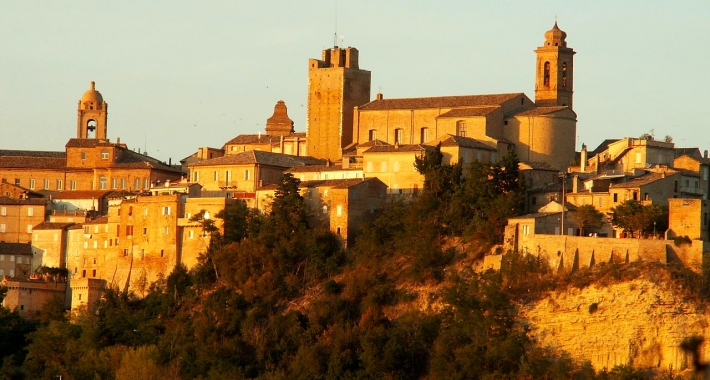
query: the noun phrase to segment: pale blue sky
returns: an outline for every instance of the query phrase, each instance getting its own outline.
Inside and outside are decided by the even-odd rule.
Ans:
[[[76,134],[76,104],[93,79],[109,106],[108,136],[114,141],[118,137],[132,148],[148,149],[151,155],[163,160],[184,158],[202,146],[219,147],[238,134],[262,132],[277,100],[285,100],[297,131],[305,131],[308,58],[319,58],[322,49],[333,46],[336,1],[157,1],[143,0],[97,1],[24,0],[0,2],[0,149],[63,150],[67,140]],[[372,71],[372,98],[380,87],[386,98],[521,92],[534,99],[534,49],[544,42],[544,34],[558,18],[559,27],[567,32],[568,46],[575,49],[575,110],[578,115],[578,150],[582,142],[593,148],[604,139],[637,136],[653,130],[658,139],[670,133],[678,145],[710,149],[710,105],[704,104],[710,87],[710,1],[398,1],[337,1],[337,32],[345,38],[342,44],[360,49],[360,68]]]

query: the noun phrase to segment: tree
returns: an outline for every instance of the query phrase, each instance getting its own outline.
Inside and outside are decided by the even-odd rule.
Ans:
[[[580,235],[584,236],[584,230],[587,228],[598,228],[602,227],[603,223],[603,214],[596,209],[593,205],[580,205],[575,212],[570,213],[570,218],[580,229]]]
[[[644,206],[640,202],[633,200],[628,200],[620,205],[615,207],[610,210],[611,221],[613,225],[621,228],[632,233],[636,233],[639,238],[643,231],[649,233],[654,227],[654,222],[657,231],[663,231],[668,228],[668,213],[667,208],[654,204]]]

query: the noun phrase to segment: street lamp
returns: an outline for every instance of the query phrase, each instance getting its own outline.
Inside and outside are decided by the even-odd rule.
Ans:
[[[654,229],[653,234],[655,240],[656,238],[656,221],[654,221],[653,224],[654,225]]]

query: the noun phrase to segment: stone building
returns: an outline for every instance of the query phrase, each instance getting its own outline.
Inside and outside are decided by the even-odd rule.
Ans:
[[[26,318],[31,318],[41,311],[46,303],[56,298],[60,298],[64,300],[66,296],[67,285],[66,281],[55,281],[38,278],[34,278],[23,280],[14,279],[6,277],[0,281],[0,285],[7,287],[7,293],[2,302],[2,306],[11,310],[15,310],[22,316]]]
[[[387,186],[377,178],[354,178],[350,179],[340,179],[304,181],[298,185],[302,195],[316,217],[335,234],[342,238],[345,245],[352,243],[366,221],[374,217],[375,212],[384,208],[386,203],[386,194]],[[257,190],[257,204],[262,212],[269,212],[277,185],[270,185]]]
[[[402,196],[412,196],[418,194],[423,187],[424,181],[424,176],[417,171],[415,165],[415,160],[424,156],[427,149],[432,149],[432,147],[420,144],[402,145],[397,144],[395,145],[377,145],[371,147],[363,153],[364,174],[366,178],[378,178],[386,185],[391,196],[390,198]]]
[[[19,199],[2,196],[0,199],[0,241],[5,242],[26,243],[31,241],[32,233],[34,226],[44,222],[48,207],[47,206],[48,200],[43,198],[35,198]]]
[[[0,242],[0,279],[4,276],[15,279],[27,280],[32,272],[33,253],[31,243],[16,243]]]
[[[371,72],[359,68],[359,51],[354,47],[342,48],[335,46],[334,48],[323,50],[321,59],[310,59],[308,65],[308,82],[307,127],[308,154],[314,157],[338,162],[342,156],[342,149],[358,139],[354,132],[354,107],[370,102]]]
[[[68,141],[64,151],[30,151],[4,150],[0,151],[0,177],[2,181],[21,186],[33,191],[94,190],[123,190],[140,191],[149,189],[152,182],[181,179],[181,170],[149,156],[129,150],[121,141],[111,142],[107,137],[107,104],[92,82],[91,88],[84,94],[79,102],[77,121],[77,136]]]
[[[668,199],[669,223],[669,229],[666,238],[671,239],[682,236],[686,236],[692,240],[701,240],[706,242],[710,240],[710,235],[709,231],[710,225],[709,212],[710,214],[710,206],[707,200],[697,199],[678,198],[678,199]]]

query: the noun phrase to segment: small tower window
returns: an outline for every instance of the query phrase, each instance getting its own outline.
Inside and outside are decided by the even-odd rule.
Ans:
[[[562,87],[566,87],[567,85],[567,66],[565,61],[562,65]]]
[[[550,84],[550,63],[549,61],[544,63],[544,85],[549,86]]]

